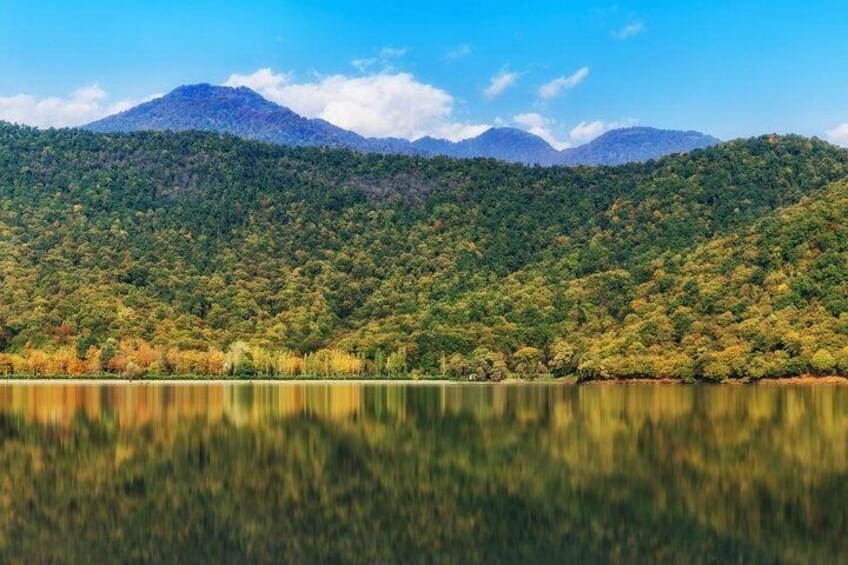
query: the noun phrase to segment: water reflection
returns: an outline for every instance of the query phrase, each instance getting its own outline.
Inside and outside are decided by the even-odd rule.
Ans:
[[[518,386],[364,384],[360,383],[96,384],[0,384],[0,463],[6,475],[0,493],[0,553],[18,557],[97,559],[109,543],[128,561],[180,556],[187,560],[241,558],[276,559],[282,550],[294,561],[400,561],[405,560],[528,561],[659,559],[678,562],[740,560],[799,562],[837,562],[846,558],[848,522],[848,389],[840,387]],[[188,541],[204,551],[185,553]]]

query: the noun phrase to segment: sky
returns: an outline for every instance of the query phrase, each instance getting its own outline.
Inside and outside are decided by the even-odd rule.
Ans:
[[[80,125],[160,95],[182,84],[207,83],[249,87],[307,117],[318,117],[368,136],[467,138],[494,126],[520,127],[541,136],[559,148],[582,144],[611,128],[635,125],[698,130],[726,139],[770,133],[798,133],[848,145],[848,2],[842,0],[789,1],[655,0],[608,2],[571,1],[432,0],[425,2],[361,0],[218,1],[204,0],[0,0],[0,120],[45,127]]]

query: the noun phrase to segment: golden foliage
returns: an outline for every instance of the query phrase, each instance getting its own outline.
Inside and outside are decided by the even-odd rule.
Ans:
[[[366,365],[363,359],[339,349],[322,349],[305,356],[286,350],[272,350],[238,341],[233,343],[226,352],[213,348],[207,350],[170,348],[152,344],[139,339],[121,341],[115,350],[104,357],[105,348],[90,347],[81,358],[74,346],[63,346],[53,350],[28,349],[20,354],[0,353],[0,375],[33,376],[63,375],[68,376],[96,376],[106,374],[122,375],[128,378],[138,378],[146,375],[159,376],[174,375],[276,377],[319,376],[357,376],[366,373]]]

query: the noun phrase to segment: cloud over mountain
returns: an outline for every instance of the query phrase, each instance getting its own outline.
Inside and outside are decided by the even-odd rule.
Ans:
[[[833,129],[826,132],[827,138],[830,141],[835,144],[848,147],[848,121],[837,126]]]
[[[312,81],[298,82],[291,75],[266,68],[247,75],[232,74],[226,82],[225,86],[246,86],[258,92],[266,98],[309,118],[320,118],[368,137],[398,137],[408,139],[416,139],[427,135],[453,140],[465,139],[479,134],[488,129],[489,125],[468,123],[457,119],[454,114],[455,100],[449,93],[435,86],[421,82],[414,75],[404,72],[384,72],[358,77],[352,77],[340,74],[325,76]]]
[[[60,127],[80,125],[99,118],[125,110],[140,102],[131,100],[111,101],[108,93],[96,83],[75,90],[66,97],[51,96],[47,97],[39,97],[23,93],[11,96],[0,96],[0,120],[40,127]]]
[[[553,130],[555,125],[555,121],[538,113],[529,112],[531,113],[524,113],[514,116],[513,121],[518,125],[527,131],[543,139],[556,149],[561,150],[571,146],[571,142],[558,140]]]
[[[589,122],[585,121],[581,122],[569,131],[572,142],[579,144],[588,142],[609,131],[616,129],[633,127],[637,124],[638,120],[631,118],[623,120],[608,122],[598,120]]]

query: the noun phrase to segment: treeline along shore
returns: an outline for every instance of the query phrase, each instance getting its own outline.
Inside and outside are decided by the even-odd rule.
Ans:
[[[696,378],[692,372],[684,374],[662,371],[667,361],[658,356],[655,360],[656,373],[638,377],[625,377],[612,374],[601,378],[573,370],[571,350],[554,350],[552,357],[534,348],[525,347],[509,358],[487,350],[477,350],[468,356],[454,355],[442,358],[438,372],[429,374],[408,367],[407,353],[402,350],[370,359],[335,349],[324,349],[303,355],[289,351],[271,351],[239,341],[226,350],[180,350],[151,345],[140,340],[127,340],[120,343],[110,339],[103,348],[91,347],[82,355],[69,346],[49,352],[30,349],[18,354],[0,353],[0,379],[120,379],[124,380],[307,379],[354,379],[428,380],[439,379],[473,382],[531,381],[594,382],[669,382],[692,383],[700,381],[737,383],[776,382],[799,384],[848,384],[848,351],[840,351],[838,359],[804,374],[783,376],[723,378],[719,375]]]

